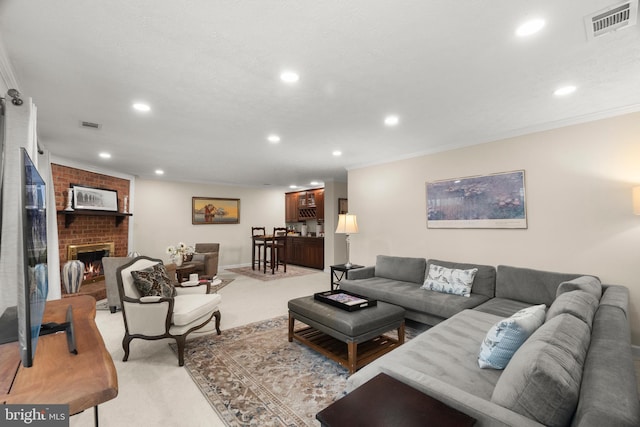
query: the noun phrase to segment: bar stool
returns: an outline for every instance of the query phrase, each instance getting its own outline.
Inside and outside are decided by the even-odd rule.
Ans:
[[[263,240],[256,240],[256,237],[264,237],[266,233],[266,227],[252,227],[252,269],[255,270],[256,260],[256,248],[258,253],[257,259],[258,271],[261,267],[261,251],[265,252],[265,241]],[[263,257],[266,265],[266,252]]]
[[[270,250],[270,263],[272,274],[278,269],[281,264],[284,266],[284,273],[286,273],[286,258],[287,228],[283,227],[274,227],[273,232],[273,239],[267,242],[267,246]],[[266,271],[266,251],[265,253],[265,273]]]

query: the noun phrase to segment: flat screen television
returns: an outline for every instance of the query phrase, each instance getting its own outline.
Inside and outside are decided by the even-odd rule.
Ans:
[[[48,292],[47,241],[46,212],[46,185],[25,149],[21,148],[21,163],[22,169],[21,196],[23,259],[23,272],[22,277],[18,276],[18,302],[17,306],[18,328],[18,337],[22,362],[25,367],[32,367],[42,321],[43,314]]]

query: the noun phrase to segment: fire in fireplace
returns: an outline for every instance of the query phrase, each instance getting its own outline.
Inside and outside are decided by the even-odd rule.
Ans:
[[[102,258],[109,256],[115,252],[114,243],[112,242],[101,243],[78,245],[69,245],[67,252],[67,259],[70,260],[78,259],[84,263],[85,269],[82,284],[91,283],[104,280],[104,270],[102,264]]]

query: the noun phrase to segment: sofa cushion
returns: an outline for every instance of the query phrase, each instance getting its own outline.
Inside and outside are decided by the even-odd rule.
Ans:
[[[525,308],[532,306],[532,304],[527,303],[510,299],[498,298],[493,298],[474,308],[476,310],[496,315],[502,317],[508,317]]]
[[[429,259],[427,262],[427,272],[431,264],[434,264],[453,269],[471,269],[475,268],[478,270],[475,276],[472,287],[472,294],[477,294],[484,295],[490,298],[495,297],[496,275],[496,270],[494,266],[466,263],[453,262],[434,259]]]
[[[159,263],[145,269],[131,272],[135,285],[142,297],[149,296],[173,297],[175,294],[175,290],[173,282],[171,281],[163,264]]]
[[[537,305],[538,304],[544,304],[550,306],[556,297],[557,288],[562,282],[569,281],[583,275],[579,274],[569,274],[552,272],[523,268],[500,265],[497,269],[496,286],[496,297],[511,299]]]
[[[465,270],[457,269],[451,269],[434,264],[430,264],[422,289],[426,289],[438,292],[447,293],[466,297],[470,296],[474,278],[477,272],[477,268]]]
[[[586,323],[591,328],[594,315],[598,307],[598,301],[592,294],[579,290],[573,290],[575,291],[565,292],[558,296],[549,309],[546,315],[546,321],[547,321],[560,314],[566,313],[578,318]]]
[[[389,303],[401,306],[410,311],[423,312],[431,314],[441,319],[448,318],[463,310],[473,308],[490,299],[483,295],[478,295],[472,292],[469,298],[422,289],[414,283],[385,279],[378,276],[370,279],[358,280],[343,280],[340,285],[341,289]]]
[[[478,356],[478,365],[482,368],[504,369],[512,358],[514,354],[532,333],[536,330],[545,322],[546,305],[538,305],[523,309],[508,318],[501,320],[492,326],[488,332],[480,347],[480,352]]]
[[[602,295],[602,286],[600,281],[597,277],[591,276],[581,276],[572,280],[563,282],[558,287],[556,293],[556,297],[560,296],[563,293],[578,290],[584,291],[594,296],[599,301]]]
[[[415,258],[378,255],[376,259],[375,272],[376,277],[380,277],[395,280],[415,283],[420,285],[423,284],[426,265],[425,258]]]
[[[222,297],[218,294],[187,294],[174,297],[174,307],[172,319],[172,323],[177,326],[184,326],[206,315],[212,314],[221,301]]]
[[[518,350],[500,377],[493,392],[491,401],[548,426],[565,426],[569,424],[578,403],[583,367],[590,341],[590,331],[586,323],[569,314],[560,314],[542,325]]]

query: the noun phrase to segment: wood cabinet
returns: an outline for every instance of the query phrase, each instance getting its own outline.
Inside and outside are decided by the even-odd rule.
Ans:
[[[305,221],[311,219],[324,220],[324,189],[314,189],[316,190],[301,191],[299,192],[285,193],[285,222],[294,222]]]
[[[324,269],[324,238],[313,237],[287,236],[287,248],[286,255],[288,264],[298,265],[313,268]]]
[[[298,222],[298,193],[297,192],[293,193],[285,193],[285,222],[289,223],[292,222]]]

